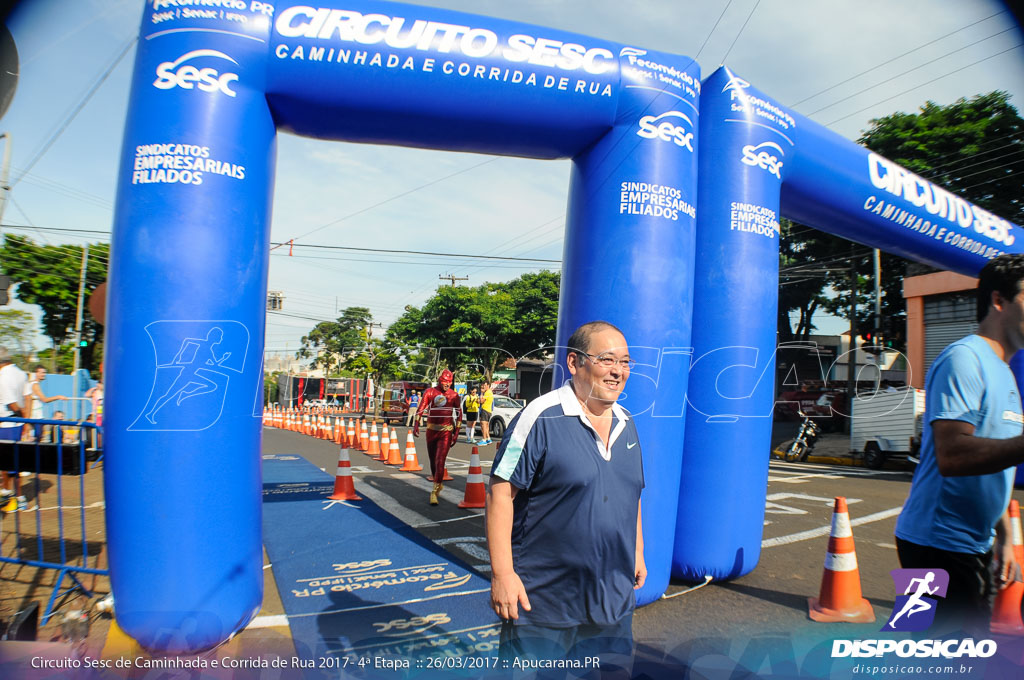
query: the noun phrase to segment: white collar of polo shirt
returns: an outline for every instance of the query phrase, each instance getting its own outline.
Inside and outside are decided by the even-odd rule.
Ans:
[[[563,413],[567,416],[577,416],[595,434],[595,442],[599,455],[606,461],[610,461],[612,447],[623,430],[629,417],[625,411],[617,402],[612,404],[611,410],[617,419],[615,427],[610,433],[607,447],[603,446],[603,441],[595,428],[589,419],[576,395],[569,378],[558,391]]]

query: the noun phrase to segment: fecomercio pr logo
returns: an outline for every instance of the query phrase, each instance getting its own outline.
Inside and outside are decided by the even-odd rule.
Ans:
[[[949,573],[942,569],[897,569],[890,571],[897,595],[891,616],[881,630],[887,632],[918,632],[928,629],[934,622],[938,598],[946,597],[949,581]],[[968,639],[898,639],[833,640],[831,657],[879,657],[893,653],[902,658],[989,658],[997,652],[997,644],[992,640],[980,640]]]
[[[156,69],[157,79],[152,83],[157,88],[167,90],[177,87],[189,90],[195,88],[205,92],[220,92],[233,98],[237,94],[229,87],[230,83],[238,81],[239,77],[236,73],[227,72],[222,74],[216,69],[211,67],[198,68],[185,62],[204,57],[210,57],[227,60],[237,66],[237,61],[222,52],[210,49],[202,49],[187,52],[175,60],[159,64]]]

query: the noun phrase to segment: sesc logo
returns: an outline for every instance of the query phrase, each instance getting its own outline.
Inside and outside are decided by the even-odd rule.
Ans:
[[[220,92],[232,97],[236,97],[236,92],[229,87],[230,83],[238,81],[239,77],[236,73],[227,73],[221,74],[213,67],[198,68],[185,62],[204,57],[212,57],[226,60],[236,65],[236,61],[224,53],[209,49],[201,49],[186,53],[174,61],[160,63],[156,69],[157,79],[153,84],[157,88],[167,90],[177,87],[189,90],[196,88],[205,92]]]
[[[680,112],[672,110],[657,116],[645,116],[640,119],[637,135],[647,139],[659,138],[663,141],[670,141],[679,146],[694,151],[692,144],[694,134],[683,127],[674,123],[670,120],[662,120],[669,118],[677,118],[686,122],[690,129],[693,129],[693,123],[687,116]]]
[[[772,142],[764,142],[756,146],[749,145],[743,146],[741,162],[753,167],[758,167],[781,179],[780,170],[783,165],[781,158],[784,157],[784,152],[780,146]]]

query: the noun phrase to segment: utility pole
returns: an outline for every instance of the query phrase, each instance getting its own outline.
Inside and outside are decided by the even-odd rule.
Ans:
[[[87,243],[83,248],[77,305],[75,331],[74,336],[75,340],[74,353],[73,375],[74,387],[74,396],[78,397],[78,377],[77,372],[80,366],[81,343],[82,311],[84,295],[89,248]],[[73,419],[77,420],[80,412],[80,404],[76,399],[73,403]]]
[[[455,287],[455,281],[468,281],[470,277],[457,277],[451,274],[447,275],[448,276],[439,275],[439,280],[450,280],[452,287]]]
[[[849,313],[850,317],[849,344],[849,351],[847,355],[847,371],[848,375],[847,386],[847,414],[852,413],[852,406],[856,391],[856,358],[857,346],[856,342],[857,330],[856,312],[857,308],[857,274],[853,259],[851,256],[848,267],[850,283],[850,290]],[[853,421],[848,417],[845,423],[844,432],[849,433]]]
[[[9,175],[11,155],[11,134],[8,132],[0,133],[0,139],[6,139],[3,157],[2,166],[0,169],[0,234],[2,234],[2,220],[8,196],[10,192]]]
[[[880,281],[881,277],[880,249],[873,249],[875,298],[874,305],[874,335],[876,343],[881,344],[881,285]]]

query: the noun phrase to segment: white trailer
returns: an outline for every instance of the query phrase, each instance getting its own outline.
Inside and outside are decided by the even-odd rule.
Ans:
[[[915,462],[918,453],[925,406],[925,391],[911,387],[892,390],[858,394],[853,401],[850,435],[850,451],[864,454],[866,466],[875,469],[881,468],[888,457],[903,456]]]

